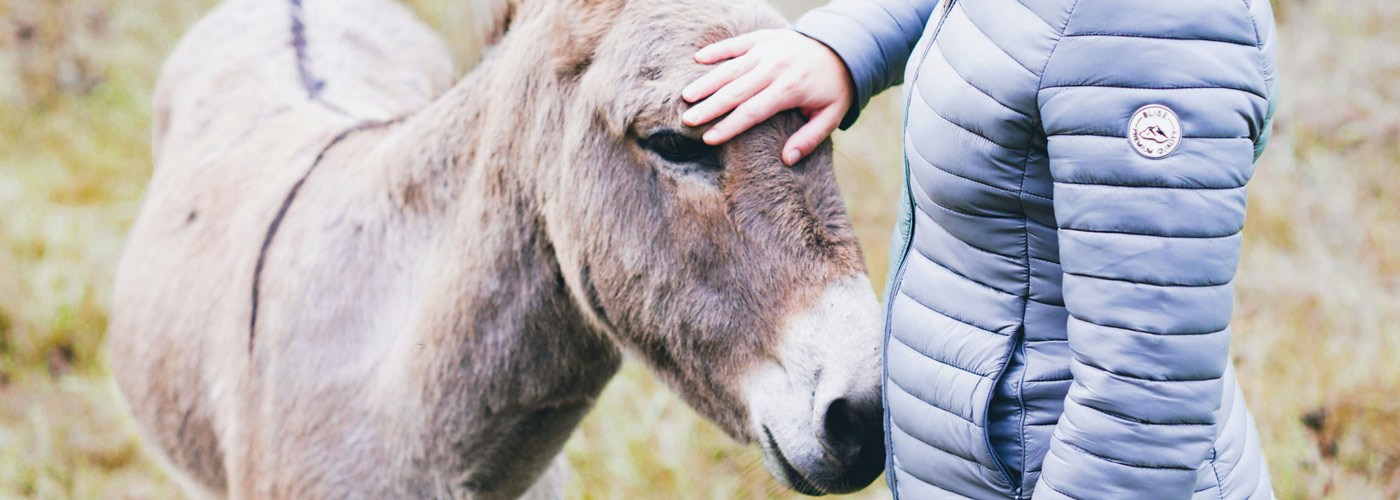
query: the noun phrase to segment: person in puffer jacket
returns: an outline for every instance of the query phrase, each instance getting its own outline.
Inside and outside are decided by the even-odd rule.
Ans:
[[[704,140],[718,144],[778,112],[797,108],[810,119],[783,147],[782,160],[794,165],[839,126],[849,126],[872,95],[904,81],[904,188],[887,293],[884,399],[888,481],[897,499],[1270,499],[1273,495],[1257,432],[1241,395],[1228,354],[1233,288],[1247,203],[1245,188],[1268,136],[1277,86],[1275,29],[1269,0],[837,0],[800,18],[790,30],[759,31],[718,42],[697,52],[696,61],[717,66],[681,93],[693,105],[682,117],[689,126],[709,125]]]

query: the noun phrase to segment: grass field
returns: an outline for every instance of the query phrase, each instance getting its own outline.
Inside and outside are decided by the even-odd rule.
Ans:
[[[1400,168],[1400,29],[1400,3],[1387,0],[1278,0],[1283,91],[1274,139],[1251,186],[1244,255],[1237,283],[1234,355],[1242,385],[1257,420],[1279,498],[1400,499]],[[0,0],[0,376],[0,498],[179,498],[179,491],[154,465],[136,438],[104,364],[103,339],[115,263],[150,172],[150,93],[161,62],[183,30],[214,3],[210,0]],[[766,475],[756,450],[739,447],[687,408],[637,364],[629,362],[566,448],[575,470],[571,499],[791,498]],[[899,179],[897,90],[877,98],[855,129],[837,135],[839,180],[864,243],[873,283],[882,283]],[[469,63],[479,42],[466,0],[417,0],[409,2],[448,38],[461,60]],[[781,5],[791,16],[813,2],[793,0]],[[887,498],[879,482],[857,497]]]

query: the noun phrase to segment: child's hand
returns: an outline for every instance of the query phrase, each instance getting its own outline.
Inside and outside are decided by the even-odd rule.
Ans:
[[[797,108],[810,120],[786,142],[781,157],[785,164],[792,165],[811,152],[836,129],[852,102],[854,91],[850,75],[843,61],[825,45],[794,31],[783,29],[768,29],[749,33],[714,43],[695,52],[695,60],[703,64],[726,61],[683,89],[682,98],[691,103],[703,100],[685,112],[681,118],[686,125],[695,126],[709,122],[727,113],[727,117],[710,128],[702,138],[711,145],[724,142],[780,112]]]

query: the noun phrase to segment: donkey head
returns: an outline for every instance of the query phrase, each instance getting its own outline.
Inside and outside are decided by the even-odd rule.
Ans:
[[[705,127],[685,127],[679,117],[687,105],[678,97],[683,86],[708,70],[693,61],[693,52],[707,43],[757,29],[785,26],[781,16],[757,0],[521,0],[501,13],[513,24],[506,40],[528,22],[533,50],[549,52],[548,79],[558,89],[550,158],[542,161],[539,184],[542,216],[569,290],[593,327],[643,360],[690,405],[738,440],[759,442],[769,469],[784,484],[807,494],[851,491],[865,486],[884,469],[881,426],[879,314],[858,244],[836,186],[829,142],[792,168],[779,161],[780,146],[803,122],[797,113],[779,115],[722,146],[707,146],[699,139]]]

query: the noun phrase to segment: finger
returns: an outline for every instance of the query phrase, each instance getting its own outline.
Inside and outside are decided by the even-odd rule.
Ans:
[[[782,157],[784,163],[791,166],[814,151],[839,125],[842,114],[841,106],[831,105],[820,110],[812,116],[807,123],[791,136],[784,146]]]
[[[725,118],[705,132],[703,139],[706,143],[713,145],[727,141],[778,113],[792,107],[793,98],[790,92],[785,91],[780,85],[769,85],[761,92],[751,98],[746,100]]]
[[[704,100],[683,113],[682,122],[689,126],[695,126],[709,122],[731,111],[758,93],[770,84],[773,78],[771,71],[759,67],[749,71],[720,89]]]
[[[688,102],[696,102],[706,98],[725,85],[752,69],[757,63],[757,58],[749,57],[739,57],[725,62],[688,85],[682,91],[682,97]]]
[[[699,49],[694,56],[695,60],[702,64],[711,64],[726,59],[737,57],[747,52],[756,42],[756,32],[751,32],[716,42]]]

